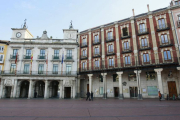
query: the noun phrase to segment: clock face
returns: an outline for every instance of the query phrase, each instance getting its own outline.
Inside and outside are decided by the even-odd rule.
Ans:
[[[19,38],[21,37],[21,33],[19,31],[17,34],[16,32],[16,37]]]

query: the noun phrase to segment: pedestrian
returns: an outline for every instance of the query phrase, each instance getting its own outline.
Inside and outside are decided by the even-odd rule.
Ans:
[[[159,90],[158,94],[159,98],[159,101],[161,101],[161,98],[162,96]]]
[[[91,99],[93,102],[93,92],[91,90]]]
[[[90,100],[89,96],[90,98],[90,92],[88,91],[86,95],[87,95],[86,101],[89,99]]]

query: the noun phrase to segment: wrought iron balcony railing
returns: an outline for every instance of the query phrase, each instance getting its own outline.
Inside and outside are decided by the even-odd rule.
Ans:
[[[163,40],[162,42],[162,39],[159,43],[159,47],[164,47],[173,46],[173,40]]]
[[[31,56],[27,55],[25,55],[24,54],[23,59],[31,59]]]
[[[60,60],[62,58],[58,55],[52,55],[52,60]]]
[[[161,31],[168,30],[170,29],[170,25],[168,24],[161,24],[157,26],[157,32]]]
[[[106,42],[111,42],[115,40],[115,36],[110,36],[106,37]]]
[[[65,55],[65,60],[73,60],[73,55]]]
[[[81,60],[89,58],[87,56],[87,55],[88,54],[84,55],[81,55]]]
[[[88,46],[87,42],[83,42],[82,44],[81,42],[81,48],[86,47]]]
[[[149,28],[142,28],[144,29],[139,29],[138,32],[138,36],[142,35],[149,34]]]
[[[97,39],[93,40],[93,45],[101,44],[101,40],[100,39]]]
[[[10,59],[16,59],[16,55],[10,55]],[[19,59],[19,55],[17,55],[17,59]]]
[[[144,50],[148,50],[151,49],[151,44],[149,43],[144,43],[146,44],[141,44],[139,48],[140,51]]]
[[[122,53],[127,53],[132,52],[132,47],[130,46],[128,47],[126,47],[122,48]]]
[[[46,55],[38,55],[38,59],[46,59]]]
[[[101,52],[99,51],[100,52],[95,51],[97,52],[94,51],[93,55],[94,59],[96,57],[101,57]]]
[[[130,34],[131,36],[131,33],[129,31],[127,35],[121,35],[121,39],[124,39],[131,38]]]

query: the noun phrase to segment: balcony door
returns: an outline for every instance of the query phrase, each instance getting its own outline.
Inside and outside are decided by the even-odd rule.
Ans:
[[[165,26],[165,19],[160,19],[158,20],[159,28],[160,29],[161,29],[165,28],[166,24]]]
[[[146,31],[145,28],[145,24],[139,24],[139,29],[140,33],[144,33]]]
[[[26,59],[30,59],[31,57],[31,49],[26,49]]]

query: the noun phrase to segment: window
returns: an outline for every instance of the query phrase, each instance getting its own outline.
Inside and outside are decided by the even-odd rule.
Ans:
[[[1,53],[4,52],[4,46],[0,46],[0,51]]]
[[[117,74],[113,74],[113,82],[115,82],[119,81],[118,75]]]
[[[125,56],[125,63],[126,65],[130,65],[131,64],[130,57],[131,56]]]
[[[43,74],[44,68],[44,64],[39,64],[38,73],[39,74]]]
[[[168,38],[167,34],[163,34],[165,35],[161,35],[161,43],[163,44],[168,43]]]
[[[24,64],[24,74],[29,74],[29,64]]]
[[[58,64],[53,64],[53,74],[58,74]]]
[[[175,1],[175,5],[178,5],[178,1]]]
[[[144,38],[142,39],[141,40],[141,46],[143,47],[147,47],[148,46],[147,41],[147,40],[148,39]]]
[[[102,82],[103,82],[103,76],[101,75],[99,75],[99,81]]]
[[[158,96],[158,90],[157,86],[147,86],[148,96]]]
[[[108,36],[108,40],[110,40],[114,37],[112,37],[112,32],[108,32],[107,34]]]
[[[124,50],[129,50],[129,42],[124,42]]]
[[[149,80],[155,80],[155,73],[156,75],[155,71],[149,71],[151,72],[146,72],[146,79]]]
[[[87,56],[86,51],[86,49],[82,51],[84,52],[82,53],[83,57],[86,57]]]
[[[164,60],[171,60],[172,58],[171,57],[171,53],[168,49],[168,51],[164,51]]]
[[[113,52],[113,45],[111,44],[112,45],[108,45],[108,52]]]
[[[54,50],[54,58],[59,58],[59,50]]]
[[[145,24],[139,24],[139,29],[140,33],[144,33],[146,31],[145,28]]]
[[[114,62],[113,58],[109,58],[109,67],[113,67],[114,66]]]
[[[18,51],[18,49],[13,49],[13,58],[16,58],[16,55]]]
[[[178,19],[180,22],[180,15],[178,15]]]
[[[86,38],[83,38],[82,44],[83,46],[87,45]]]
[[[71,74],[71,65],[66,65],[66,74]]]
[[[123,33],[123,36],[128,36],[128,31],[127,27],[126,27],[122,29]]]
[[[160,19],[158,20],[159,28],[160,29],[162,29],[166,27],[165,23],[165,19]]]
[[[26,49],[26,54],[25,59],[30,59],[31,57],[31,49]]]
[[[16,68],[16,64],[11,64],[10,72],[13,73],[15,73]]]
[[[149,58],[149,54],[148,53],[144,53],[146,54],[143,54],[143,62],[145,63],[150,62]]]
[[[69,49],[67,51],[67,59],[72,59],[72,51],[73,50]]]
[[[86,67],[86,62],[83,62],[82,65],[82,69],[85,69]]]
[[[0,74],[2,70],[2,65],[0,65]]]
[[[94,49],[95,53],[95,55],[99,54],[99,48],[97,47],[95,47],[95,51]]]
[[[103,87],[100,87],[100,95],[103,95]]]
[[[40,56],[45,56],[45,50],[40,50]]]
[[[130,73],[128,76],[129,81],[137,81],[136,76],[136,74],[134,73]]]
[[[4,55],[0,54],[0,63],[4,63],[3,62]]]
[[[94,37],[95,42],[94,40],[95,43],[99,42],[99,37],[100,36],[96,35]]]
[[[98,69],[99,65],[99,60],[96,60],[95,63],[95,67],[97,67]]]

